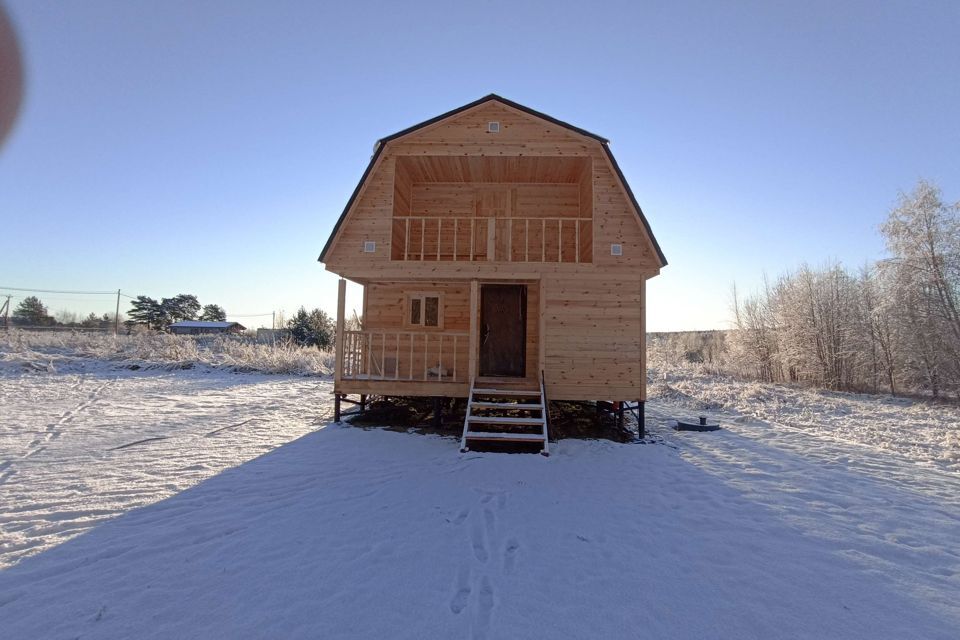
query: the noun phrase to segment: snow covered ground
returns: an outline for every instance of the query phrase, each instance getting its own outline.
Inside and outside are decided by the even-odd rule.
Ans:
[[[653,350],[651,360],[649,397],[694,409],[719,410],[774,423],[839,442],[861,446],[873,451],[883,451],[895,457],[933,468],[960,472],[960,406],[901,397],[837,392],[794,386],[745,382],[727,376],[708,373],[703,366],[664,362],[663,354]]]
[[[957,638],[960,629],[960,478],[955,469],[912,450],[906,452],[799,425],[780,425],[734,409],[716,410],[726,429],[713,433],[676,433],[667,428],[672,417],[692,414],[699,402],[676,394],[647,405],[654,444],[619,444],[603,441],[560,441],[551,456],[459,453],[454,439],[326,424],[331,412],[330,383],[320,378],[229,373],[211,369],[134,372],[92,362],[51,373],[0,367],[0,567],[0,636],[7,638],[691,638]],[[845,404],[852,420],[859,408]],[[825,402],[823,416],[837,413]]]
[[[50,547],[133,508],[154,503],[311,431],[331,418],[328,381],[317,378],[222,373],[206,369],[188,371],[135,373],[93,366],[90,373],[0,375],[0,569],[23,557]]]

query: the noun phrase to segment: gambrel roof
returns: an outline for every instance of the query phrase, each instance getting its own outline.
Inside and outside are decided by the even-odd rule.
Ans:
[[[477,100],[385,137],[377,141],[374,154],[335,225],[317,261],[323,262],[348,214],[377,163],[387,143],[423,129],[487,103],[496,102],[591,139],[600,144],[628,198],[647,234],[656,252],[662,266],[667,266],[667,261],[644,214],[609,147],[609,141],[603,137],[492,93]]]

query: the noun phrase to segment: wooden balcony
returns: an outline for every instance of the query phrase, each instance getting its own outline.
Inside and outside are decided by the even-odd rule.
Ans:
[[[469,379],[469,332],[383,330],[372,329],[359,331],[343,331],[343,354],[341,380],[401,381],[451,383],[466,383]]]
[[[588,217],[485,217],[411,216],[394,216],[392,230],[393,246],[392,259],[402,261],[487,261],[541,263],[588,263],[592,261],[592,220]]]

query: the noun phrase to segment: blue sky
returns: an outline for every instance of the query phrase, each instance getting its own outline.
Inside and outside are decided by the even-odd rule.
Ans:
[[[613,149],[671,263],[649,286],[648,325],[651,330],[725,327],[732,283],[749,292],[767,274],[833,258],[855,266],[883,255],[877,227],[901,190],[909,190],[921,176],[941,184],[948,199],[960,198],[960,2],[519,3],[211,2],[55,2],[19,0],[6,3],[20,35],[27,73],[27,96],[18,124],[0,154],[0,285],[57,289],[116,289],[160,298],[188,291],[237,315],[314,306],[335,310],[335,280],[315,259],[363,170],[376,139],[493,92],[610,138]],[[111,299],[42,295],[51,310],[112,311]]]

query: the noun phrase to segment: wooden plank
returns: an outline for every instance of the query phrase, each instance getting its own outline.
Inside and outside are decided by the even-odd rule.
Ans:
[[[442,382],[431,381],[427,382],[417,381],[369,380],[351,380],[343,379],[339,393],[403,396],[441,396],[453,398],[467,398],[469,390],[469,385],[446,380]]]
[[[477,369],[477,354],[479,338],[478,329],[479,301],[479,281],[475,279],[470,282],[470,325],[468,351],[469,357],[469,361],[468,378],[472,381],[476,375]]]
[[[478,401],[474,401],[470,404],[471,408],[495,409],[518,410],[539,410],[544,408],[541,404],[521,403],[498,402]]]
[[[507,397],[511,396],[526,397],[536,397],[540,395],[539,390],[508,389],[478,388],[474,388],[474,395],[479,395],[500,396]]]
[[[524,261],[529,263],[529,224],[530,220],[528,217],[525,221],[525,257]]]
[[[496,219],[490,217],[487,222],[487,261],[491,261],[496,260],[496,244],[495,246],[496,236],[495,230],[496,224]]]
[[[335,370],[335,390],[342,379],[344,350],[345,306],[345,298],[346,280],[342,278],[338,282],[338,297],[337,308],[336,331]]]
[[[546,322],[547,294],[545,281],[541,280],[539,284],[538,317],[538,374],[543,373],[545,376],[545,362],[547,338]]]
[[[509,441],[530,442],[539,443],[544,441],[542,433],[532,434],[509,433],[466,431],[466,440],[505,441]]]
[[[540,426],[544,423],[544,418],[525,418],[513,417],[491,416],[477,416],[471,415],[466,418],[469,425],[489,425],[512,426]]]

